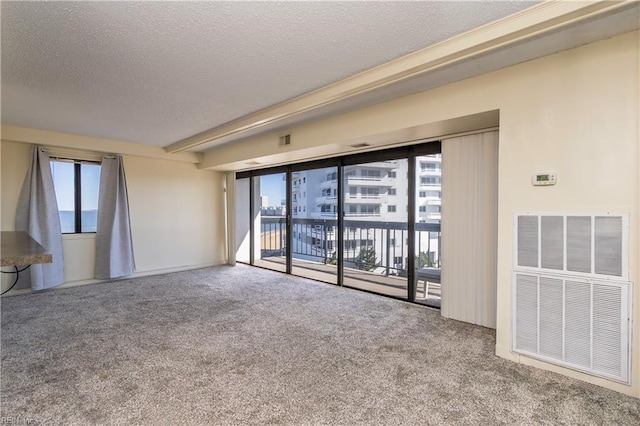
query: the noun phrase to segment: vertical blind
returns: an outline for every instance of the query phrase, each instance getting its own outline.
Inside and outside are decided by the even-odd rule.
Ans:
[[[496,327],[496,262],[497,240],[497,195],[498,173],[498,131],[482,133],[442,140],[443,173],[442,182],[442,300],[441,312],[443,316],[492,328]]]

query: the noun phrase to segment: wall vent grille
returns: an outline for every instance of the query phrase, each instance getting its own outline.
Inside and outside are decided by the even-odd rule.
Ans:
[[[279,146],[287,146],[291,144],[291,137],[288,133],[287,135],[281,136],[279,138]]]
[[[632,286],[627,280],[627,240],[628,224],[626,215],[527,215],[516,216],[515,266],[513,277],[513,350],[528,356],[625,383],[630,383],[630,345]]]
[[[516,242],[515,263],[517,268],[561,273],[576,274],[602,279],[628,279],[628,215],[540,215],[528,214],[516,216]]]
[[[595,375],[628,383],[630,375],[629,337],[630,283],[598,282],[580,278],[531,274],[515,272],[514,277],[514,351],[536,358],[586,372]]]

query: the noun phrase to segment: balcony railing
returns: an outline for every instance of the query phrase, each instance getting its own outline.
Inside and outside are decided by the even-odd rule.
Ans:
[[[345,216],[348,217],[379,217],[381,216],[380,212],[345,212]]]
[[[375,252],[375,266],[378,270],[382,269],[386,275],[401,275],[405,273],[409,256],[407,244],[408,238],[408,226],[406,222],[393,222],[344,219],[344,259],[346,267],[358,268],[358,260],[364,247]],[[337,221],[334,215],[332,219],[292,218],[292,253],[294,258],[310,260],[326,264],[335,262],[338,245],[337,236]],[[439,223],[415,223],[415,235],[416,254],[414,253],[417,268],[429,267],[440,268],[441,232]],[[261,217],[261,257],[284,256],[286,247],[286,225],[285,218]]]
[[[328,195],[326,196],[319,196],[315,198],[316,205],[317,204],[336,204],[337,200],[337,196],[333,195]]]

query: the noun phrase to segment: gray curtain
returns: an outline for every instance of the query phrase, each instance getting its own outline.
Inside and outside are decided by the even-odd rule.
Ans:
[[[130,275],[135,272],[135,266],[129,214],[128,199],[124,168],[121,156],[104,156],[101,165],[97,222],[96,245],[95,277],[99,279],[110,279]]]
[[[33,146],[31,152],[31,158],[27,174],[18,201],[16,217],[16,231],[27,231],[32,238],[42,245],[52,255],[53,263],[32,265],[30,271],[31,289],[35,291],[45,289],[59,285],[64,282],[64,265],[61,228],[58,208],[48,154],[42,147]]]

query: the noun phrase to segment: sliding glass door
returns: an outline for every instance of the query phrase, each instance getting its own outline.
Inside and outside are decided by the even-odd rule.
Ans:
[[[356,164],[344,166],[343,172],[344,202],[344,227],[343,231],[344,245],[344,285],[400,298],[407,298],[407,270],[408,242],[407,223],[408,219],[407,174],[407,159],[400,159]]]
[[[286,272],[287,208],[286,173],[276,173],[253,177],[254,191],[254,200],[253,204],[254,214],[254,264],[266,268]]]
[[[442,155],[437,154],[419,156],[415,157],[415,197],[416,203],[415,226],[415,243],[414,254],[415,258],[414,295],[415,302],[434,307],[440,307],[441,295],[441,204]]]
[[[441,146],[438,141],[425,144],[304,163],[270,169],[237,173],[236,187],[238,215],[247,217],[237,221],[237,259],[258,266],[432,306],[440,307],[440,272]],[[251,236],[246,238],[247,227]]]
[[[235,223],[236,261],[250,264],[251,258],[251,239],[250,188],[250,178],[237,179],[235,183],[235,211],[236,209]]]
[[[338,167],[326,167],[293,172],[291,189],[292,209],[292,274],[316,279],[333,284],[337,284],[337,238],[338,186],[337,181]]]

